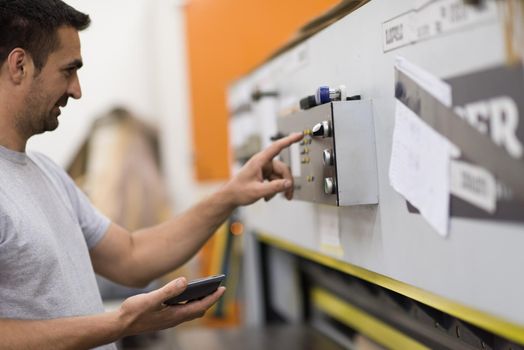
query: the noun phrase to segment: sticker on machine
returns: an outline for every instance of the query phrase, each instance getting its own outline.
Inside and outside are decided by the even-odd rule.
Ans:
[[[524,124],[521,116],[524,112],[524,68],[520,65],[507,66],[501,65],[445,79],[452,86],[453,98],[453,109],[455,113],[469,124],[481,135],[486,136],[504,153],[512,160],[506,166],[498,167],[498,170],[507,175],[510,171],[508,166],[524,163]],[[451,216],[456,217],[463,217],[503,221],[524,222],[524,200],[516,194],[523,192],[524,180],[519,180],[512,185],[502,176],[494,176],[495,169],[488,169],[484,164],[483,158],[473,163],[469,154],[465,152],[459,160],[469,164],[469,187],[466,191],[452,192],[451,201]],[[524,179],[524,173],[514,175]],[[460,171],[464,171],[466,167],[461,167]],[[484,160],[489,161],[487,154]]]
[[[491,214],[496,211],[497,195],[497,190],[496,181],[493,175],[488,171],[481,167],[461,161],[453,160],[450,165],[451,175],[451,180],[450,184],[451,190],[451,194]]]
[[[298,143],[294,143],[289,147],[290,153],[290,165],[292,176],[297,178],[302,176],[301,168],[300,149],[300,147]]]
[[[318,211],[318,223],[317,223],[319,238],[319,245],[320,251],[326,254],[334,256],[338,258],[342,257],[344,253],[340,238],[340,234],[338,208],[329,206],[319,206]]]
[[[450,106],[443,102],[423,84],[415,81],[408,75],[396,70],[396,96],[418,116],[457,147],[457,152],[452,152],[452,160],[450,164],[450,216],[455,217],[524,223],[524,124],[520,117],[524,112],[524,68],[520,65],[500,65],[444,79],[451,87],[452,97]],[[408,204],[409,212],[420,213],[415,207]]]
[[[467,29],[472,27],[495,22],[498,16],[497,5],[495,1],[484,1],[481,6],[466,4],[464,0],[417,0],[413,8],[386,21],[382,24],[383,40],[383,51],[386,52],[408,45],[412,45],[419,42],[435,38],[450,33]]]

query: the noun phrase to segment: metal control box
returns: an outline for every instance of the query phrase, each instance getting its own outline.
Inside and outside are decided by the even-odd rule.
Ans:
[[[343,206],[370,204],[378,204],[377,162],[376,158],[375,135],[371,101],[362,100],[360,101],[350,101],[332,102],[286,116],[280,117],[277,122],[278,132],[283,135],[298,131],[303,131],[305,135],[303,140],[282,152],[281,159],[290,166],[295,182],[294,199],[330,205]]]

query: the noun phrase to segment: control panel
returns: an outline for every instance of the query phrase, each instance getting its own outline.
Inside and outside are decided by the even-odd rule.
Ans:
[[[323,104],[286,116],[280,117],[277,122],[278,133],[283,135],[298,131],[303,131],[305,136],[301,142],[293,145],[281,153],[281,159],[290,166],[295,184],[294,198],[300,200],[331,205],[344,206],[378,203],[378,191],[377,168],[374,125],[371,100],[355,100],[353,101],[336,101]]]

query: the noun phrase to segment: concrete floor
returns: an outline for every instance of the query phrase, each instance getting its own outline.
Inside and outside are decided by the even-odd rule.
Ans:
[[[123,350],[239,350],[338,350],[344,349],[317,331],[309,327],[301,326],[272,326],[274,327],[246,329],[214,329],[194,327],[174,329],[143,336],[124,339],[120,345]]]

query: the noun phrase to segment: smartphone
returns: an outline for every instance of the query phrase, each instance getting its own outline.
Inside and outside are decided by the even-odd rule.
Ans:
[[[221,283],[225,278],[224,274],[213,276],[198,279],[190,281],[187,285],[187,288],[180,294],[176,296],[165,301],[164,304],[169,305],[175,305],[180,304],[194,300],[201,299],[211,294],[217,290]]]

